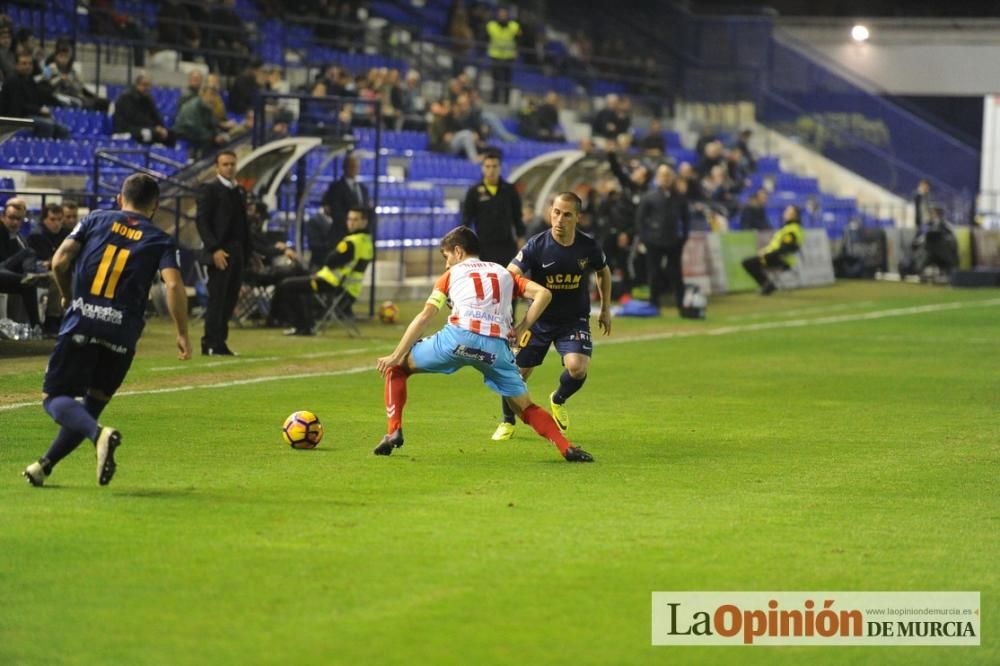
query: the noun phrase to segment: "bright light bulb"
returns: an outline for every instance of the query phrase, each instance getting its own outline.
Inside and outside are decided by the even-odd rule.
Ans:
[[[851,37],[858,42],[863,42],[869,40],[870,33],[867,27],[858,23],[851,29]]]

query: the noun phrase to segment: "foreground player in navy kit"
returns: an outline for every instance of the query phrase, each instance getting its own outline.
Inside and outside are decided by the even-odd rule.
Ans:
[[[581,388],[586,378],[592,353],[592,345],[589,321],[590,311],[589,274],[595,272],[600,293],[601,307],[598,322],[605,335],[611,332],[611,276],[604,254],[596,240],[576,229],[582,205],[580,198],[572,192],[563,192],[556,197],[550,210],[551,230],[537,235],[529,240],[508,266],[508,270],[517,275],[529,274],[532,280],[552,291],[552,302],[527,334],[517,341],[520,348],[515,361],[526,380],[534,368],[542,364],[550,345],[554,345],[565,368],[559,380],[559,386],[550,396],[550,408],[557,424],[564,432],[569,426],[568,413],[564,405],[567,399]],[[514,433],[514,414],[505,402],[503,407],[504,419],[491,437],[495,440],[508,440]]]
[[[56,464],[72,452],[86,437],[93,441],[96,447],[98,484],[107,486],[116,471],[114,452],[121,442],[121,434],[116,429],[99,425],[97,420],[128,372],[144,323],[144,314],[150,288],[158,270],[165,285],[167,306],[176,327],[176,339],[181,361],[191,357],[187,323],[187,299],[178,264],[177,248],[173,239],[150,222],[158,207],[159,185],[151,177],[137,173],[125,179],[118,200],[121,211],[95,211],[83,219],[57,249],[51,264],[66,310],[58,339],[45,374],[43,408],[61,428],[46,454],[22,473],[31,485],[42,486]],[[74,398],[83,396],[82,404]]]

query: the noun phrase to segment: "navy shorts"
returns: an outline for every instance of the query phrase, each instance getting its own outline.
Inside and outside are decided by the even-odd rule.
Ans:
[[[124,381],[134,357],[134,350],[81,335],[66,334],[59,337],[48,363],[42,391],[51,396],[63,395],[77,397],[85,395],[90,388],[112,396]]]
[[[554,345],[561,357],[569,353],[578,353],[591,357],[593,347],[588,319],[581,319],[568,324],[553,324],[545,322],[537,322],[529,331],[527,340],[520,340],[521,348],[516,357],[518,367],[529,368],[541,365],[550,345]]]

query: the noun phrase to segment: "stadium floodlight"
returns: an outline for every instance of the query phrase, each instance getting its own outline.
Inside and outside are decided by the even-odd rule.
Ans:
[[[862,24],[855,24],[851,30],[851,36],[853,40],[860,43],[868,40],[870,36],[869,28]]]

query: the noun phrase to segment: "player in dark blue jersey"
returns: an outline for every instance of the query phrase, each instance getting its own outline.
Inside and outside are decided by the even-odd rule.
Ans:
[[[557,195],[550,210],[551,229],[532,237],[509,264],[508,269],[515,274],[530,274],[531,279],[552,291],[552,301],[536,323],[517,343],[520,348],[515,359],[525,380],[534,368],[541,365],[551,344],[561,356],[564,368],[557,388],[550,396],[550,405],[553,417],[562,430],[568,429],[569,419],[565,401],[580,389],[586,379],[592,353],[592,343],[589,323],[590,311],[589,275],[596,274],[602,306],[597,320],[605,336],[611,332],[611,273],[600,245],[595,239],[576,229],[583,202],[573,192],[564,192]],[[514,434],[514,412],[503,402],[504,419],[491,437],[495,440],[507,440]]]
[[[52,268],[66,311],[57,342],[48,364],[43,387],[43,408],[61,428],[46,454],[22,473],[31,485],[42,486],[56,464],[72,452],[87,437],[95,443],[97,459],[97,481],[102,486],[110,482],[117,468],[113,454],[122,441],[118,430],[100,425],[96,421],[128,373],[143,326],[148,293],[158,271],[164,282],[168,309],[175,323],[180,360],[188,360],[191,356],[187,324],[187,298],[178,263],[177,248],[173,239],[150,222],[158,207],[159,187],[154,178],[138,173],[125,180],[117,200],[121,211],[95,211],[81,221],[59,247],[52,260]]]

